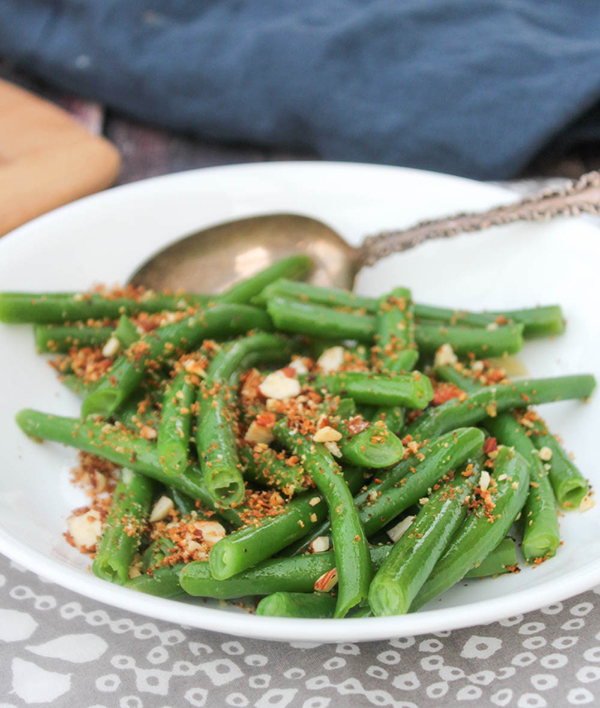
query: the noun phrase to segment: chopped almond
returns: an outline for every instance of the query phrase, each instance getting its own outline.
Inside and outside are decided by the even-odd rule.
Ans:
[[[317,361],[317,365],[325,372],[327,373],[339,370],[344,362],[344,348],[340,346],[335,346],[324,351]]]
[[[445,343],[438,349],[435,355],[434,367],[439,367],[447,365],[453,365],[457,363],[458,359],[451,346],[449,343]]]
[[[386,532],[388,536],[394,543],[398,542],[403,535],[413,522],[416,516],[407,516],[401,521]]]
[[[150,515],[149,520],[151,523],[155,523],[164,519],[169,515],[174,508],[173,500],[169,497],[163,494],[154,505]]]
[[[319,536],[312,541],[309,545],[309,549],[311,553],[319,553],[328,551],[330,547],[330,541],[328,536]]]
[[[247,442],[269,445],[274,439],[272,432],[270,427],[260,425],[255,419],[250,425],[244,437]]]
[[[338,573],[336,568],[335,568],[325,573],[315,582],[314,586],[314,590],[320,592],[330,592],[334,588],[338,581]]]
[[[342,434],[337,430],[330,426],[326,426],[318,429],[316,433],[313,436],[313,441],[318,443],[337,442],[342,438]]]
[[[291,378],[281,371],[275,371],[267,376],[258,388],[265,397],[271,399],[281,400],[298,396],[301,390],[300,382],[295,378]]]

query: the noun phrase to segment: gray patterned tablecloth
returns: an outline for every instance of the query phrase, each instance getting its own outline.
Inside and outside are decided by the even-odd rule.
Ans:
[[[45,580],[0,556],[0,708],[47,704],[54,708],[183,708],[187,707],[320,708],[360,708],[365,707],[424,708],[468,705],[531,708],[600,705],[600,588],[534,613],[475,628],[364,644],[273,643],[228,636],[157,622],[86,599]]]

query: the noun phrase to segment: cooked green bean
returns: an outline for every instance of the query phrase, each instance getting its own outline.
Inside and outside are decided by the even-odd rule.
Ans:
[[[387,429],[398,436],[404,430],[405,424],[405,418],[403,409],[399,407],[380,406],[376,408],[371,407],[363,411],[363,416],[372,422],[383,421],[386,425]]]
[[[336,308],[343,308],[355,310],[363,310],[375,314],[377,307],[377,301],[372,298],[359,295],[351,291],[317,286],[302,282],[296,282],[283,278],[274,282],[267,287],[252,300],[256,304],[265,305],[268,301],[277,297],[289,298]]]
[[[307,618],[334,618],[336,603],[336,598],[328,593],[304,593],[284,592],[280,591],[267,596],[258,603],[255,613],[260,616]]]
[[[436,562],[442,555],[450,540],[463,521],[467,511],[465,501],[472,490],[481,470],[481,463],[474,460],[465,467],[452,479],[440,485],[438,490],[428,497],[414,520],[394,546],[372,581],[369,592],[369,605],[376,616],[405,614],[414,598],[429,576]]]
[[[414,303],[414,313],[417,321],[432,321],[450,325],[465,325],[484,328],[491,324],[507,323],[511,322],[524,324],[523,334],[527,338],[531,338],[561,334],[564,330],[564,318],[560,306],[556,305],[491,312],[473,312]],[[331,307],[358,310],[374,315],[377,311],[377,299],[359,295],[350,291],[328,288],[323,288],[306,283],[299,283],[282,279],[271,284],[253,300],[258,304],[264,304],[275,297],[294,298],[307,302]]]
[[[491,551],[482,561],[465,574],[464,578],[480,578],[492,576],[509,572],[514,569],[517,563],[516,549],[516,545],[513,539],[509,537],[505,537],[496,548]]]
[[[419,355],[415,341],[414,312],[411,290],[405,288],[395,288],[392,292],[378,300],[378,306],[375,319],[375,346],[372,350],[375,370],[384,372],[407,373],[413,369],[418,359]]]
[[[311,336],[337,340],[350,339],[368,343],[372,341],[374,334],[374,318],[370,316],[334,310],[328,307],[313,304],[287,298],[275,297],[267,301],[267,310],[277,329]]]
[[[548,466],[548,475],[558,502],[562,509],[567,510],[577,509],[584,498],[589,492],[588,483],[581,472],[555,437],[549,432],[546,423],[540,419],[534,422],[531,439],[538,450],[540,459]]]
[[[379,299],[375,319],[375,346],[371,349],[373,365],[376,371],[399,373],[409,373],[416,365],[419,355],[415,339],[414,308],[411,291],[406,288],[396,288],[390,294]],[[404,421],[403,410],[399,405],[392,407],[379,407],[380,414],[384,414],[386,420],[392,424],[392,432],[398,432]]]
[[[245,491],[234,428],[236,395],[229,379],[239,374],[245,363],[252,357],[254,362],[258,356],[263,361],[289,359],[291,350],[288,341],[279,335],[258,333],[224,345],[210,364],[200,387],[198,396],[199,410],[196,437],[196,445],[206,488],[218,505],[230,506],[239,503],[244,499]]]
[[[109,581],[122,584],[129,580],[129,569],[142,539],[152,501],[155,485],[151,480],[129,469],[124,468],[112,498],[104,529],[92,567],[94,574]]]
[[[433,355],[443,344],[449,343],[458,356],[464,356],[472,354],[478,357],[501,356],[518,353],[523,345],[523,324],[498,326],[494,329],[478,329],[469,327],[428,325],[420,324],[415,329],[416,342],[420,352]]]
[[[140,335],[133,321],[127,315],[121,315],[117,323],[114,333],[115,338],[119,341],[122,347],[126,348],[139,339]]]
[[[82,414],[86,416],[91,414],[112,415],[140,385],[149,362],[161,362],[164,358],[177,352],[188,351],[196,347],[206,338],[231,336],[255,329],[271,330],[270,321],[263,311],[245,305],[229,304],[218,304],[202,310],[192,316],[178,322],[166,325],[142,337],[131,345],[124,355],[117,359],[107,374],[99,381],[94,390],[85,400],[82,407]]]
[[[343,459],[353,465],[366,468],[385,468],[396,463],[402,458],[403,448],[400,439],[389,430],[384,422],[380,420],[373,424],[365,421],[360,417],[353,417],[349,421],[342,419],[336,426],[342,437],[337,443]],[[369,424],[366,428],[362,429],[365,424]]]
[[[312,265],[311,257],[301,254],[296,254],[280,260],[253,275],[235,284],[217,298],[222,302],[235,303],[248,303],[268,286],[280,278],[301,278],[310,272]]]
[[[227,579],[221,580],[215,578],[208,561],[195,561],[185,566],[179,574],[180,585],[187,593],[194,596],[221,599],[230,599],[253,595],[267,595],[277,592],[313,592],[315,583],[326,573],[337,567],[334,552],[325,552],[305,555],[292,558],[273,558],[245,570]],[[389,552],[391,546],[378,546],[370,548],[370,557],[375,569],[379,567]]]
[[[262,486],[273,487],[282,491],[290,497],[307,489],[306,476],[303,467],[297,462],[290,462],[290,458],[270,448],[262,449],[258,452],[254,451],[252,447],[242,445],[238,450],[240,459],[243,464],[243,473],[245,478]]]
[[[61,383],[65,385],[68,389],[77,395],[83,397],[87,395],[92,389],[94,385],[84,382],[83,378],[71,373],[69,374],[60,374],[58,378]]]
[[[296,497],[285,505],[273,516],[266,516],[252,524],[241,528],[217,542],[212,548],[210,554],[211,571],[214,577],[221,580],[229,578],[279,552],[305,535],[324,520],[327,514],[327,508],[322,496],[315,491],[311,491]],[[364,481],[362,470],[346,468],[344,475],[351,493],[356,493]]]
[[[422,414],[405,432],[417,439],[424,440],[436,437],[453,428],[477,424],[490,415],[490,411],[500,413],[529,404],[533,405],[571,399],[588,397],[595,388],[596,383],[593,375],[575,375],[514,382],[508,385],[497,385],[485,387],[473,393],[464,400],[453,399],[435,408],[431,408]]]
[[[178,489],[192,498],[200,500],[202,504],[212,510],[216,509],[213,499],[204,486],[199,466],[193,465],[176,475],[166,473],[160,464],[155,445],[137,436],[124,428],[93,419],[84,421],[77,419],[47,414],[29,409],[23,409],[16,414],[16,421],[23,431],[34,439],[49,440],[79,449],[97,455],[110,461],[119,466],[129,468],[164,484]],[[241,526],[242,522],[238,511],[231,509],[219,509],[219,514],[234,526]]]
[[[512,415],[507,413],[485,421],[485,426],[502,445],[512,447],[528,461],[530,468],[530,489],[522,515],[523,533],[522,552],[528,563],[540,558],[544,559],[554,556],[560,543],[560,537],[555,494],[546,471],[535,447],[525,429]]]
[[[411,408],[425,409],[433,397],[433,389],[429,378],[419,372],[389,376],[382,374],[375,374],[362,372],[341,372],[329,374],[317,374],[314,378],[316,388],[325,389],[332,394],[352,397],[358,404],[393,406],[405,406]]]
[[[179,573],[186,567],[185,564],[176,564],[172,566],[166,566],[153,569],[151,574],[143,574],[128,581],[125,585],[125,587],[147,594],[165,598],[174,598],[186,595],[179,582]]]
[[[177,510],[181,515],[189,515],[192,513],[200,513],[193,498],[175,488],[171,487],[169,490],[169,495],[172,499]]]
[[[73,325],[35,325],[34,330],[37,353],[68,353],[71,348],[90,347],[105,344],[113,334],[115,328],[108,326],[85,325],[81,323]]]
[[[453,431],[419,448],[416,456],[412,455],[388,470],[383,471],[358,495],[354,499],[368,537],[373,536],[389,522],[428,494],[430,489],[446,475],[469,458],[477,454],[483,446],[485,436],[481,430],[474,428],[466,428]],[[329,525],[321,524],[308,531],[303,539],[286,550],[285,555],[302,553],[315,538],[329,533]]]
[[[160,462],[166,472],[175,475],[187,468],[189,461],[189,452],[192,422],[192,405],[196,396],[197,387],[192,376],[184,368],[176,374],[167,387],[163,399],[157,441],[157,450]]]
[[[379,478],[375,479],[355,500],[359,508],[361,518],[368,536],[374,534],[389,522],[428,494],[429,490],[447,474],[480,451],[484,442],[484,434],[477,428],[463,428],[451,432],[425,445],[418,450],[417,456],[412,456],[401,462]]]
[[[350,491],[339,467],[326,447],[303,436],[298,432],[289,428],[287,421],[280,421],[272,428],[276,438],[301,460],[304,468],[314,482],[326,502],[329,512],[339,580],[337,602],[334,617],[343,617],[355,606],[363,603],[366,599],[372,576],[372,568],[367,543],[367,539]]]
[[[106,319],[118,319],[121,314],[133,315],[143,312],[151,313],[182,310],[204,304],[210,300],[210,296],[186,294],[167,294],[149,291],[138,297],[114,297],[96,293],[18,293],[8,292],[0,293],[0,322],[46,324]]]
[[[501,446],[494,462],[494,478],[497,486],[488,488],[493,505],[484,505],[478,510],[469,514],[465,522],[454,537],[410,607],[410,612],[418,609],[459,581],[500,543],[526,502],[529,486],[529,464],[519,453]]]
[[[522,552],[527,561],[554,556],[560,542],[560,538],[555,496],[546,471],[530,438],[524,427],[520,425],[510,413],[505,413],[487,419],[484,424],[490,432],[503,445],[515,448],[530,464],[530,488],[523,514],[523,535]],[[448,380],[468,392],[482,388],[479,384],[456,370],[453,366],[436,368],[436,373],[440,378]]]

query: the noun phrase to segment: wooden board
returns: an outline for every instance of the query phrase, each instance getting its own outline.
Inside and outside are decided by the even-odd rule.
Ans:
[[[104,138],[92,135],[65,112],[56,106],[8,82],[0,80],[0,236],[28,221],[59,206],[109,187],[117,178],[120,165],[120,155],[114,146]]]

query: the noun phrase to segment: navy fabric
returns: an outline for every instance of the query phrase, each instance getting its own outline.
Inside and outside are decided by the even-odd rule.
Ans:
[[[0,0],[0,54],[67,90],[92,97],[142,120],[215,139],[311,150],[326,159],[364,161],[424,168],[484,179],[513,177],[547,144],[560,135],[568,142],[571,125],[573,138],[598,137],[599,123],[594,107],[600,96],[600,4],[595,0],[113,0]]]

